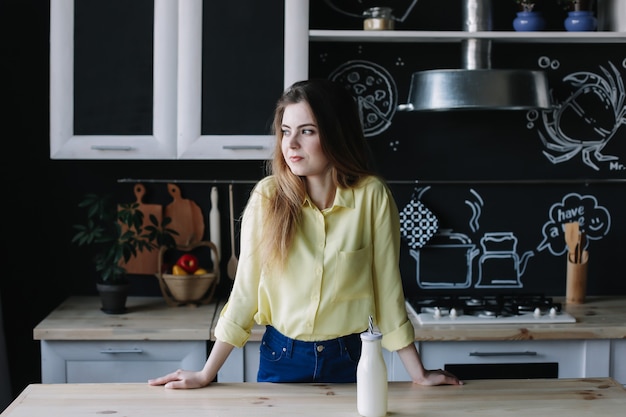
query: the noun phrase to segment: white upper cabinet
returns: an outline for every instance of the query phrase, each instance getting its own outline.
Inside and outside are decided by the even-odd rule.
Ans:
[[[136,39],[148,39],[145,45],[137,45],[138,50],[153,47],[149,54],[152,58],[151,71],[148,75],[153,81],[138,96],[149,94],[148,105],[152,110],[148,117],[148,127],[137,127],[139,117],[132,120],[133,129],[126,129],[124,120],[120,120],[118,109],[122,108],[139,113],[144,101],[131,94],[124,96],[124,91],[110,92],[117,97],[108,102],[102,98],[100,85],[117,86],[113,83],[123,75],[115,72],[129,67],[122,61],[127,55],[119,56],[120,66],[110,59],[112,54],[102,57],[106,62],[96,62],[89,69],[89,63],[75,59],[82,32],[93,34],[98,28],[95,24],[88,24],[83,32],[74,29],[80,27],[75,20],[76,5],[82,6],[91,0],[50,0],[50,157],[54,159],[173,159],[176,155],[176,112],[177,2],[169,0],[154,0],[153,25],[143,25],[138,27],[148,27],[149,33],[138,33]],[[123,14],[99,26],[116,34],[115,41],[119,42],[128,28],[127,15]],[[94,44],[92,48],[85,48],[89,52],[97,52],[101,44]],[[128,134],[123,130],[146,130],[137,134]],[[110,128],[116,129],[121,127],[120,132],[102,133]],[[102,71],[108,65],[113,67],[114,71]],[[132,76],[136,78],[138,73],[135,66]],[[116,45],[108,45],[111,49],[115,50]],[[90,93],[90,80],[94,93]],[[101,37],[106,39],[104,30]]]
[[[103,0],[50,0],[50,158],[55,159],[205,159],[261,160],[270,158],[274,140],[270,133],[274,105],[283,88],[308,75],[308,0],[272,0],[261,2],[250,0],[250,7],[235,3],[197,0]]]
[[[180,0],[179,8],[178,137],[177,146],[179,159],[269,159],[274,146],[274,138],[270,133],[275,103],[284,88],[296,80],[306,78],[308,73],[308,0],[272,0],[261,2],[252,0],[245,6],[224,2],[215,3],[198,0]]]

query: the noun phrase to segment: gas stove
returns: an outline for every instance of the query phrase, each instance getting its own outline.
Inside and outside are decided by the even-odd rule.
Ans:
[[[433,296],[427,295],[416,297],[409,297],[406,301],[407,307],[417,318],[421,325],[444,324],[462,325],[467,324],[490,324],[575,323],[576,319],[568,313],[562,310],[561,303],[554,302],[552,298],[534,294],[516,294],[514,295],[470,295],[448,296]]]

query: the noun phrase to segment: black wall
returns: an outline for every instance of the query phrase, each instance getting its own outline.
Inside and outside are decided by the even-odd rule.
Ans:
[[[558,296],[564,294],[565,263],[562,238],[548,238],[555,208],[602,207],[610,213],[611,226],[590,243],[590,294],[626,294],[626,286],[620,256],[626,248],[626,187],[606,180],[625,179],[625,171],[601,163],[599,171],[584,163],[580,155],[554,165],[544,155],[538,129],[540,125],[525,113],[476,113],[396,114],[390,127],[370,138],[382,172],[389,180],[401,211],[416,195],[438,218],[440,229],[452,229],[469,237],[475,245],[486,232],[511,232],[518,240],[517,253],[533,252],[523,273],[524,290],[543,290]],[[2,31],[3,163],[3,270],[0,287],[12,386],[15,396],[29,383],[41,382],[39,342],[32,339],[33,328],[68,295],[95,295],[94,278],[88,254],[70,244],[72,226],[80,215],[76,205],[85,192],[113,192],[123,201],[133,201],[132,184],[118,182],[125,178],[165,180],[257,180],[264,174],[262,161],[66,161],[49,159],[49,3],[41,0],[0,0],[0,27]],[[354,59],[367,60],[388,69],[397,83],[399,101],[406,100],[410,72],[433,64],[458,67],[458,47],[423,45],[414,51],[405,46],[366,45],[360,53],[357,45],[332,46],[322,43],[311,46],[312,75],[327,76],[343,62]],[[551,83],[564,90],[563,76],[578,71],[600,73],[609,61],[616,63],[621,77],[625,79],[623,45],[583,45],[580,52],[571,45],[516,45],[494,51],[498,65],[536,66],[536,57],[544,54],[564,62],[564,67],[550,75]],[[195,200],[208,215],[210,184],[179,183],[184,196]],[[401,267],[408,292],[423,291],[417,286],[415,261],[404,244]],[[616,156],[622,165],[626,157],[626,127],[621,126],[602,152]],[[132,277],[135,295],[159,294],[154,277]],[[164,182],[145,183],[149,191],[145,203],[168,204]],[[243,207],[249,185],[236,186],[236,206]],[[227,213],[226,182],[219,182],[221,213]],[[226,218],[222,224],[224,258],[229,256]],[[456,30],[459,14],[454,14],[443,29]],[[481,255],[476,255],[470,267],[477,272]],[[224,281],[219,294],[228,294],[228,282]],[[473,214],[479,206],[482,215],[477,223]],[[557,96],[564,101],[569,93],[562,89]],[[393,65],[401,55],[405,67]],[[320,12],[330,21],[333,15],[327,11]],[[598,204],[587,205],[589,195]],[[326,62],[317,58],[329,52]],[[470,289],[477,284],[474,274]],[[424,23],[438,20],[420,18]]]

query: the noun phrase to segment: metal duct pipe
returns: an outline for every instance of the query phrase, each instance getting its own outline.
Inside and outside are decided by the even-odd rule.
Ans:
[[[491,0],[466,0],[463,4],[463,30],[469,32],[492,31]],[[464,69],[487,69],[491,68],[491,40],[470,38],[462,40],[462,64]]]
[[[414,111],[469,109],[513,109],[550,108],[547,78],[543,71],[513,70],[499,70],[491,68],[491,40],[486,39],[469,38],[462,40],[462,69],[427,70],[413,73],[409,93],[409,103],[398,105],[398,110]],[[463,29],[467,32],[492,31],[492,14],[491,0],[463,0]]]

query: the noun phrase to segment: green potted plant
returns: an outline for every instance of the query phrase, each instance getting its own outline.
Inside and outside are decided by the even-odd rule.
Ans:
[[[536,0],[515,0],[519,7],[520,11],[527,12],[532,12],[535,6],[536,2]]]
[[[557,0],[557,3],[563,6],[566,11],[591,11],[592,9],[594,0]]]
[[[167,228],[172,219],[165,217],[160,224],[154,215],[149,216],[150,223],[144,224],[144,214],[139,208],[139,202],[116,204],[111,195],[100,196],[95,194],[86,194],[77,206],[86,210],[86,221],[82,224],[76,224],[72,227],[77,230],[72,239],[72,243],[81,246],[91,246],[94,252],[93,261],[98,277],[96,284],[102,300],[102,309],[105,313],[118,314],[125,312],[125,305],[129,287],[129,281],[123,264],[128,262],[132,257],[145,250],[151,251],[162,247],[175,247],[176,243],[173,236],[178,234],[175,230]]]

